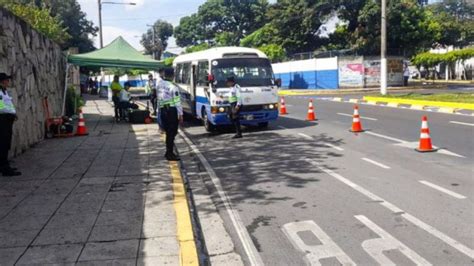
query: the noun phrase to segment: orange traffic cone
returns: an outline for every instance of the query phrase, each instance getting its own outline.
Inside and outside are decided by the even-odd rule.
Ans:
[[[433,152],[437,150],[438,149],[433,148],[431,141],[427,118],[426,116],[423,116],[422,119],[421,131],[420,136],[419,147],[415,149],[416,151],[421,152]]]
[[[79,112],[79,120],[77,129],[76,136],[84,136],[89,134],[87,128],[85,124],[85,120],[83,116],[82,109],[80,109]]]
[[[280,106],[280,115],[284,115],[288,114],[286,109],[284,97],[281,97]]]
[[[358,107],[357,105],[354,105],[354,111],[353,118],[352,127],[350,130],[351,132],[355,132],[355,133],[359,132],[363,132],[364,131],[362,128],[362,127],[359,114]]]
[[[316,118],[315,112],[314,114],[313,101],[314,100],[310,99],[308,108],[307,119],[305,120],[310,121],[318,120]]]

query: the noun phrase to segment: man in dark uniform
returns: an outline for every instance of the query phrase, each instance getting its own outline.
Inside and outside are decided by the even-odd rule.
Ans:
[[[7,88],[10,84],[11,76],[4,73],[0,73],[0,171],[3,176],[17,176],[22,174],[18,171],[10,166],[8,160],[8,154],[11,147],[12,136],[13,130],[13,124],[16,119],[16,111],[11,98],[7,92]]]
[[[181,104],[179,89],[172,81],[174,76],[174,72],[172,68],[167,68],[164,72],[164,80],[157,84],[159,113],[163,127],[166,133],[166,149],[165,158],[170,161],[177,161],[181,159],[173,152],[174,146],[174,140],[177,134],[179,125],[183,123],[183,110]]]
[[[229,88],[230,86],[229,97],[229,102],[230,106],[229,113],[229,117],[236,130],[236,135],[233,136],[233,138],[242,138],[242,133],[240,123],[240,119],[241,97],[241,91],[240,86],[236,83],[235,78],[232,76],[227,78],[226,83]]]

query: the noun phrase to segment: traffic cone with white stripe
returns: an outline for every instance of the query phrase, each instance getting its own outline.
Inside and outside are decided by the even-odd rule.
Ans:
[[[431,141],[431,139],[429,133],[430,133],[428,125],[427,116],[423,116],[422,119],[421,131],[420,136],[419,147],[415,149],[416,151],[421,152],[433,152],[437,150],[438,149],[433,148]]]
[[[288,114],[286,109],[284,97],[281,97],[280,106],[280,115],[284,115]]]
[[[77,129],[76,134],[76,136],[84,136],[89,134],[87,128],[85,124],[85,120],[82,111],[82,109],[80,109],[79,112],[79,120]]]
[[[355,133],[359,132],[363,132],[362,126],[361,123],[358,109],[358,105],[354,105],[354,111],[353,118],[352,127],[350,130],[350,131]]]
[[[310,99],[308,108],[307,119],[305,120],[309,121],[313,121],[317,120],[316,117],[313,106],[313,101],[314,100]]]

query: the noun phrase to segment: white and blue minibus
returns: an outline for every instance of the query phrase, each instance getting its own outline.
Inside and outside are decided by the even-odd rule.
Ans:
[[[241,124],[266,127],[270,121],[277,119],[278,115],[278,87],[281,80],[275,80],[270,61],[264,53],[256,49],[240,47],[219,47],[197,52],[181,55],[174,59],[173,65],[175,72],[175,83],[181,88],[183,111],[202,120],[207,131],[214,131],[218,126],[231,124],[227,114],[229,106],[228,97],[229,90],[226,86],[226,79],[232,75],[241,88],[241,95],[242,105],[240,114]]]

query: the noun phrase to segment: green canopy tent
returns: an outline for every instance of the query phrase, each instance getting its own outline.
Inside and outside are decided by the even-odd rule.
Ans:
[[[110,67],[125,68],[142,69],[155,70],[164,65],[161,62],[145,56],[143,55],[135,49],[120,36],[103,48],[92,52],[68,56],[68,63],[80,66],[87,66]]]
[[[64,97],[62,110],[64,116],[65,106],[65,97],[67,88],[68,70],[70,64],[81,66],[111,67],[120,68],[143,69],[148,70],[156,70],[159,68],[164,66],[162,62],[150,58],[143,55],[134,48],[120,36],[109,44],[101,49],[91,52],[82,54],[68,55],[67,61],[68,63],[66,69],[66,81],[64,93]]]

